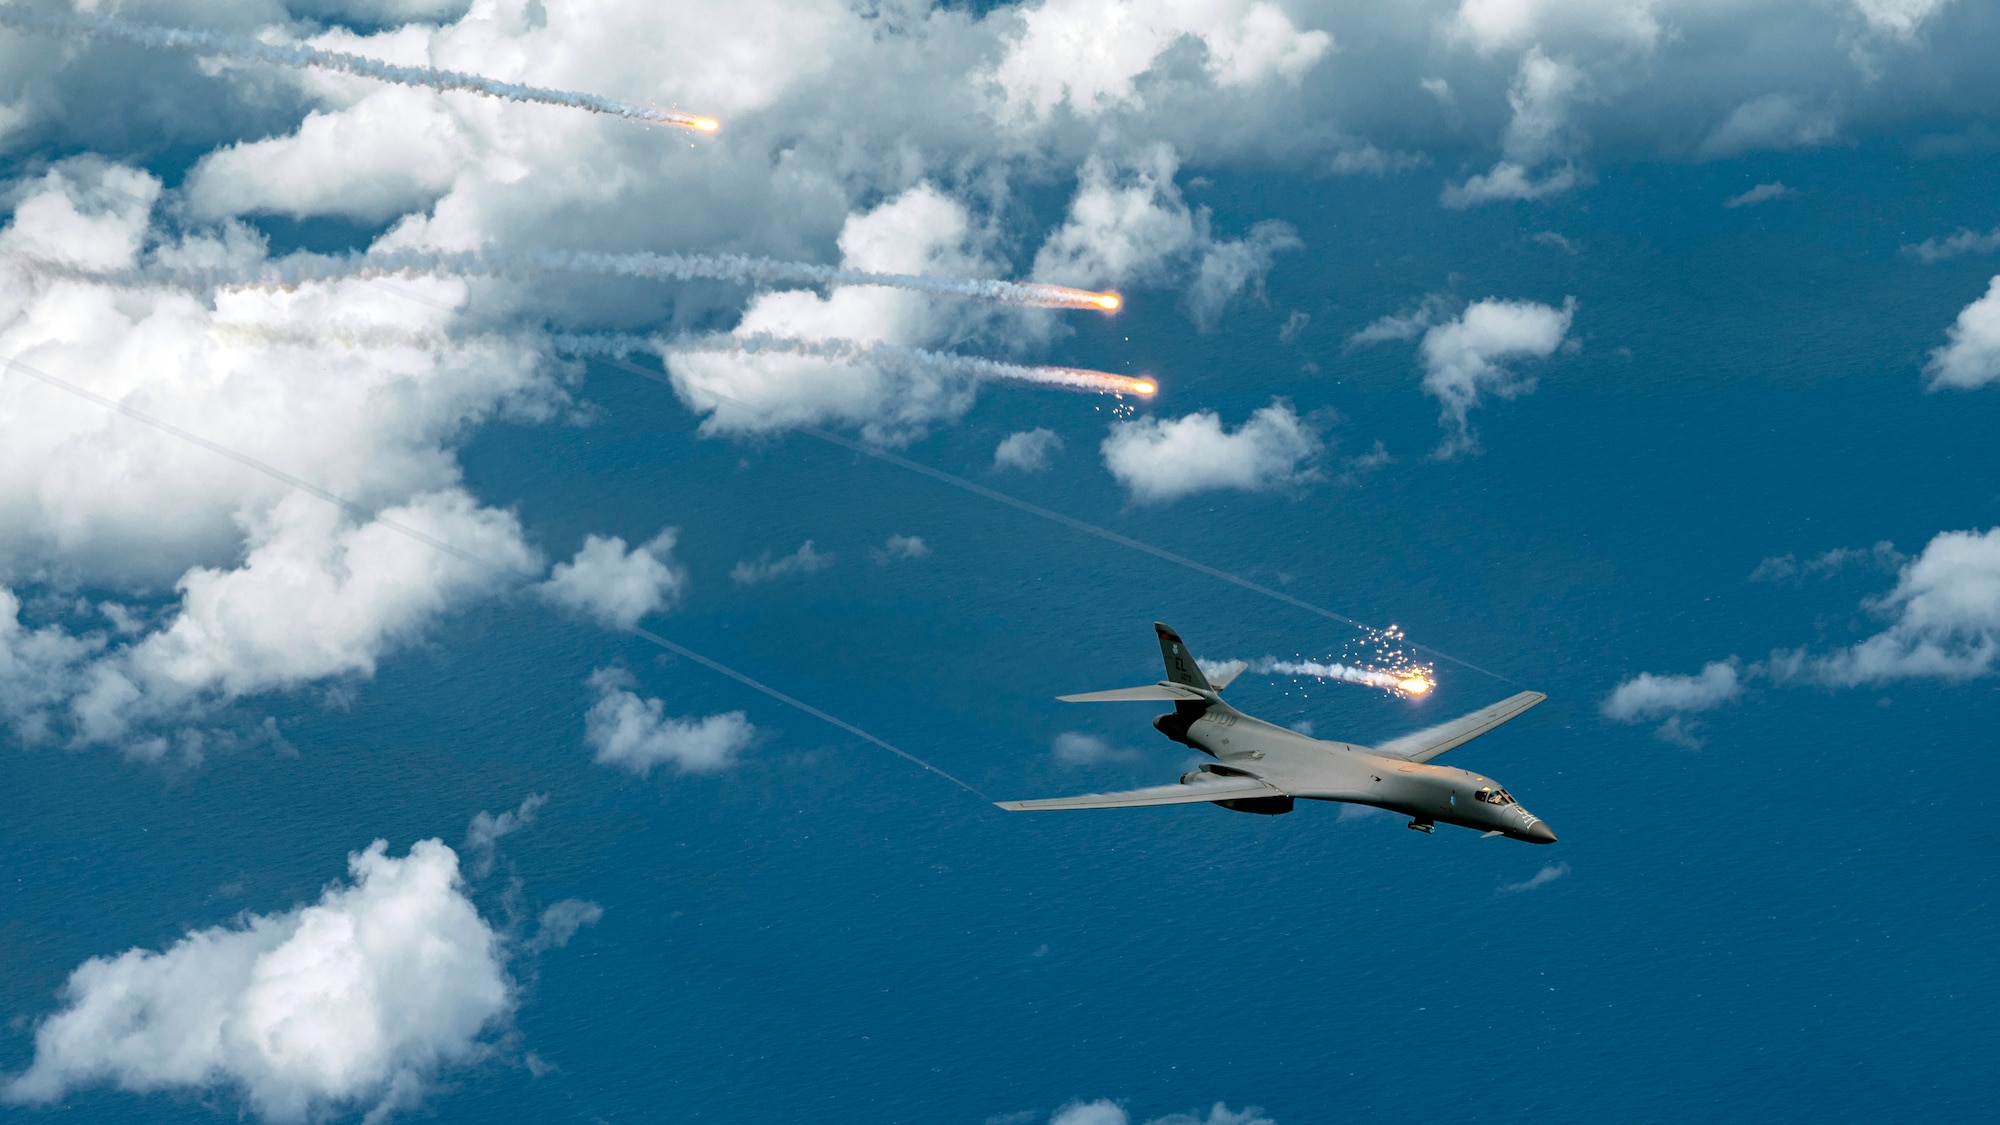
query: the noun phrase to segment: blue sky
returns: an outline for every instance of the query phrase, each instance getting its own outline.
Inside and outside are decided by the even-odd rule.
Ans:
[[[1979,819],[2000,657],[2000,502],[1992,438],[2000,359],[1994,13],[1959,0],[1768,4],[1044,0],[1024,5],[167,1],[92,6],[125,25],[46,27],[70,8],[17,1],[0,22],[0,287],[0,779],[11,890],[0,901],[0,1093],[10,1117],[179,1121],[776,1119],[1246,1125],[1388,1115],[1421,1120],[1978,1118],[1988,1099],[1994,832]],[[1562,836],[1545,850],[1318,803],[1273,819],[1194,807],[1040,817],[1002,814],[986,801],[1164,783],[1188,766],[1139,704],[1070,708],[1052,696],[1156,679],[1156,618],[1208,659],[1257,662],[1228,692],[1241,709],[1327,737],[1373,744],[1532,687],[1550,701],[1452,758],[1501,779]],[[578,109],[280,64],[295,45],[718,118],[713,135]],[[1390,666],[1383,643],[1342,619],[1400,628],[1437,683],[1424,698],[1268,669],[1276,662]],[[965,278],[1121,292],[1120,311],[1038,306]],[[1156,381],[1152,396],[1091,394],[1055,368]],[[214,33],[184,51],[131,24]]]

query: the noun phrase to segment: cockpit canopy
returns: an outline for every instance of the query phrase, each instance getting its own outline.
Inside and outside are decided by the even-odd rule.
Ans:
[[[1503,806],[1515,804],[1514,798],[1504,789],[1493,787],[1483,787],[1474,794],[1474,799],[1480,802],[1498,806]]]

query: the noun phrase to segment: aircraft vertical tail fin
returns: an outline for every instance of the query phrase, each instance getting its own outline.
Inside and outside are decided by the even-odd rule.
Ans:
[[[1171,627],[1156,621],[1154,625],[1161,648],[1168,681],[1203,691],[1214,690],[1180,637]]]

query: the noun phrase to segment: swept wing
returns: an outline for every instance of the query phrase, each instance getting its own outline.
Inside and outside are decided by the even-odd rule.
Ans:
[[[1286,796],[1284,791],[1254,777],[1227,777],[1209,781],[1163,785],[1111,793],[1091,794],[1057,798],[995,802],[1000,808],[1010,811],[1031,811],[1138,807]]]
[[[1526,691],[1447,723],[1397,738],[1374,749],[1374,753],[1420,763],[1428,761],[1489,731],[1527,711],[1547,699],[1543,693]]]
[[[1094,692],[1059,696],[1057,700],[1068,702],[1155,701],[1191,701],[1209,698],[1200,691],[1188,686],[1163,681],[1156,684]]]

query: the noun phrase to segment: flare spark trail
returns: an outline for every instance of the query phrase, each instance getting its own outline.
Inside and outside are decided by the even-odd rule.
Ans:
[[[746,355],[789,355],[851,365],[871,364],[891,368],[910,368],[983,380],[1014,381],[1101,394],[1149,396],[1158,391],[1155,381],[1088,369],[1020,364],[891,344],[837,339],[806,339],[757,334],[745,336],[721,335],[673,338],[558,336],[552,340],[558,350],[581,354],[607,355],[622,358],[637,350],[666,355],[681,351]]]
[[[492,277],[525,280],[547,273],[574,273],[668,281],[713,280],[746,285],[777,284],[880,286],[951,298],[1022,307],[1114,311],[1122,307],[1122,296],[1028,281],[885,273],[743,255],[664,254],[648,252],[439,253],[398,251],[366,255],[336,256],[299,253],[251,268],[162,266],[156,264],[144,270],[94,274],[53,263],[34,263],[44,273],[135,285],[151,284],[195,289],[226,288],[292,289],[308,283],[424,276]]]
[[[720,126],[714,118],[622,102],[592,94],[516,84],[468,73],[421,66],[411,66],[303,45],[277,45],[216,32],[155,26],[92,15],[45,16],[18,11],[12,4],[0,7],[0,24],[26,31],[76,34],[116,39],[149,48],[178,50],[264,62],[294,69],[325,69],[396,84],[446,91],[462,91],[500,99],[573,108],[649,123],[670,125],[713,134]]]
[[[1421,695],[1431,690],[1432,683],[1426,675],[1413,669],[1392,671],[1333,662],[1297,661],[1267,661],[1260,661],[1253,665],[1258,671],[1268,674],[1299,676],[1356,683],[1412,695]]]

